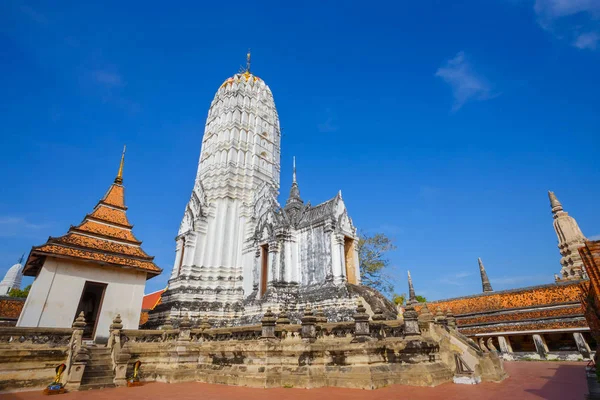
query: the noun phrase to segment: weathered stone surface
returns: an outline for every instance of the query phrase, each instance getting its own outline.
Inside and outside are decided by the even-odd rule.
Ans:
[[[54,379],[56,366],[67,361],[69,345],[72,336],[73,330],[69,328],[28,328],[0,327],[0,391],[29,388],[34,389],[40,389],[48,385]]]

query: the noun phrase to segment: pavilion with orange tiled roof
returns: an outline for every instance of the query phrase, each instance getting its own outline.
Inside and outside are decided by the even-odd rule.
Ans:
[[[116,178],[104,196],[78,226],[72,226],[64,236],[50,237],[45,244],[33,247],[24,266],[24,275],[36,277],[17,326],[70,326],[79,312],[84,311],[88,325],[86,333],[89,337],[108,336],[108,326],[117,313],[121,314],[125,326],[129,329],[137,329],[146,280],[158,275],[163,271],[154,263],[154,257],[148,255],[141,247],[141,243],[132,232],[133,226],[127,218],[123,183],[124,149]],[[56,282],[56,274],[62,275],[61,282]],[[105,324],[107,332],[101,331]]]

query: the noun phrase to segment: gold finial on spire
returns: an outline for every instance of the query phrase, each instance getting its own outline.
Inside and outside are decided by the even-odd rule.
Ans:
[[[115,179],[114,183],[118,184],[122,184],[123,182],[122,173],[123,175],[124,158],[126,150],[126,145],[124,145],[123,151],[117,176]]]
[[[251,52],[249,48],[247,55],[246,71],[244,72],[249,73],[250,73],[251,61]]]

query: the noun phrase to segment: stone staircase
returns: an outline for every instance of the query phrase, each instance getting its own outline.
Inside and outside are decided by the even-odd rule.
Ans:
[[[85,368],[81,383],[79,390],[85,390],[115,387],[114,382],[114,375],[111,357],[111,353],[110,348],[93,346],[86,346],[89,352],[90,358]]]

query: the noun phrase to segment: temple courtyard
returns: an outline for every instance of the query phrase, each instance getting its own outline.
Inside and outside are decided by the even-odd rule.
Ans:
[[[577,362],[531,362],[520,361],[503,363],[510,377],[500,383],[485,383],[474,385],[443,384],[433,388],[395,385],[371,391],[354,389],[332,388],[307,389],[285,388],[261,389],[188,382],[175,384],[149,383],[141,387],[129,388],[123,387],[111,389],[67,393],[59,396],[59,399],[83,399],[87,400],[104,399],[124,399],[139,400],[143,399],[180,400],[194,399],[213,400],[237,400],[241,398],[248,400],[271,398],[281,400],[326,398],[330,400],[341,399],[347,400],[376,399],[443,399],[447,400],[460,399],[539,399],[558,400],[583,399],[587,389],[585,378],[585,363]],[[48,398],[39,391],[0,394],[0,400],[31,400]]]

